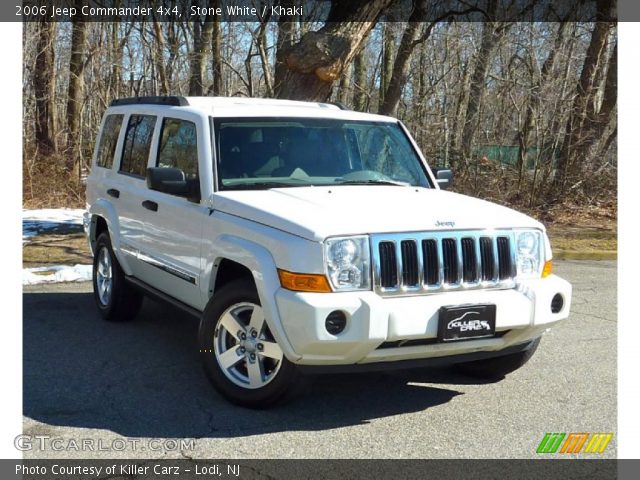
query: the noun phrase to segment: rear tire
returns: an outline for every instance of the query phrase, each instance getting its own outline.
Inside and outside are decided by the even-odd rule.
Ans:
[[[536,338],[532,343],[531,347],[524,351],[498,357],[482,360],[457,364],[456,368],[462,373],[469,376],[484,379],[499,379],[525,365],[530,359],[538,348],[540,342],[540,338]]]
[[[245,280],[237,280],[223,287],[213,296],[202,315],[199,331],[199,344],[201,360],[208,376],[216,390],[232,403],[250,408],[266,408],[285,399],[291,393],[298,376],[297,368],[285,357],[266,323],[257,292],[252,282]]]
[[[139,312],[143,298],[142,294],[126,283],[124,274],[113,251],[108,233],[102,232],[96,242],[93,265],[93,284],[94,296],[99,312],[105,320],[115,322],[132,320]]]

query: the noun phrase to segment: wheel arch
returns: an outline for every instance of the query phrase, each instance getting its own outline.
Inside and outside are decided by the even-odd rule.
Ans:
[[[98,236],[105,231],[109,234],[110,239],[113,250],[121,267],[127,275],[131,274],[131,270],[127,261],[121,251],[120,236],[120,228],[118,216],[114,206],[109,202],[103,199],[98,199],[88,210],[91,216],[88,235],[91,251],[95,253],[95,247]]]
[[[230,283],[236,280],[245,279],[251,282],[255,287],[255,281],[251,269],[235,260],[223,257],[219,257],[214,263],[215,272],[211,274],[208,291],[210,297],[221,288]]]
[[[264,312],[268,325],[287,358],[291,361],[295,361],[301,357],[296,354],[282,326],[275,298],[275,292],[281,287],[274,259],[269,251],[263,246],[249,240],[232,235],[224,234],[215,239],[212,243],[215,247],[216,252],[211,252],[210,259],[205,271],[209,271],[209,278],[205,278],[202,283],[207,289],[206,294],[207,302],[215,297],[215,292],[229,282],[242,278],[250,279],[254,284]]]

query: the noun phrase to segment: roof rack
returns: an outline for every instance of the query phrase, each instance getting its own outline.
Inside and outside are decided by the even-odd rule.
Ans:
[[[189,104],[188,100],[184,97],[180,96],[145,96],[141,97],[133,97],[117,99],[113,100],[110,105],[110,107],[128,105],[147,104],[171,106],[188,106]]]

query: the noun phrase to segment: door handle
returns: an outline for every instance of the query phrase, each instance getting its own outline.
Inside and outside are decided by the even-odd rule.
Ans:
[[[120,194],[120,191],[116,189],[108,189],[107,192],[107,194],[115,198],[119,198]]]
[[[146,200],[142,202],[142,206],[148,210],[156,212],[158,209],[158,205],[156,202],[148,200]]]

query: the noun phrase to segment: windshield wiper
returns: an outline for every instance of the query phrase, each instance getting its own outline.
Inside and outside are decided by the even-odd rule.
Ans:
[[[404,182],[392,180],[380,180],[370,179],[368,180],[358,180],[342,181],[337,183],[337,185],[384,185],[405,186],[411,186],[411,184],[407,182]]]
[[[274,188],[293,187],[309,186],[310,184],[306,182],[304,183],[274,182],[258,182],[256,183],[245,183],[226,186],[223,186],[222,190],[257,190]]]

